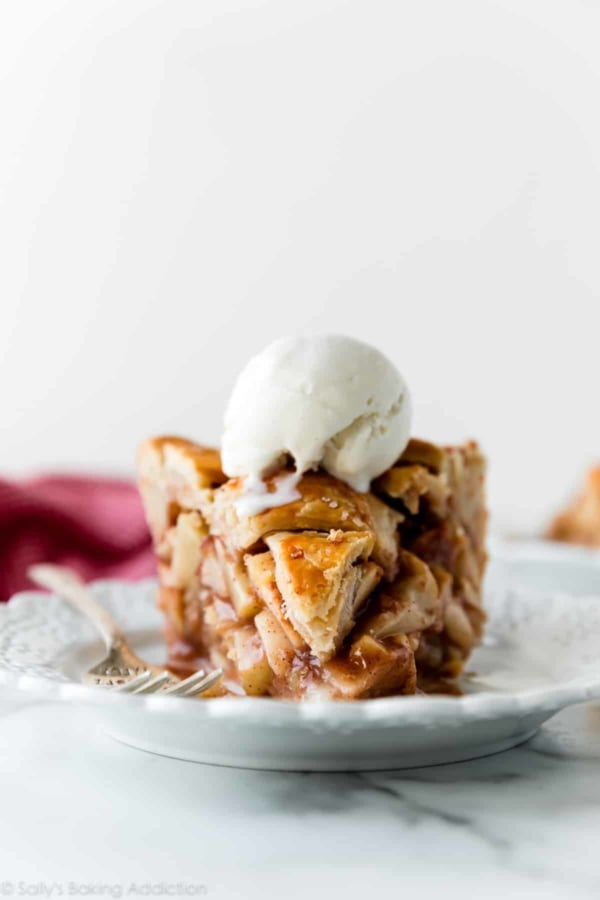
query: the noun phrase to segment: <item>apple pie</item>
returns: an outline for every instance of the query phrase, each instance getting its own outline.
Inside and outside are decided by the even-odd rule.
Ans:
[[[356,699],[395,694],[412,694],[438,679],[455,678],[481,636],[485,616],[481,604],[482,579],[486,561],[485,541],[484,460],[476,443],[444,448],[412,439],[396,464],[371,483],[371,492],[362,494],[321,470],[306,473],[298,483],[298,499],[248,516],[239,515],[237,501],[243,490],[243,478],[227,479],[221,469],[219,452],[180,438],[162,437],[144,442],[139,453],[140,488],[156,552],[159,581],[159,605],[165,616],[170,666],[180,673],[220,667],[224,670],[223,692],[256,696],[267,695],[297,700],[314,697]],[[274,479],[267,479],[267,491],[275,490]]]
[[[585,482],[580,492],[566,509],[557,515],[551,524],[547,532],[547,537],[554,540],[585,545],[592,547],[600,547],[600,466],[596,466],[589,471]]]

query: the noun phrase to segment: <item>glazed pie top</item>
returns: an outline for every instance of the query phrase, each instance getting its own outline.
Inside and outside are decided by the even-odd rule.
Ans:
[[[297,698],[321,690],[329,696],[350,698],[416,690],[418,669],[456,673],[481,631],[480,587],[485,558],[484,538],[486,515],[483,499],[484,461],[475,444],[443,449],[420,441],[411,441],[399,462],[374,482],[370,493],[360,494],[323,471],[306,473],[298,483],[299,500],[243,517],[235,506],[244,486],[241,479],[227,480],[221,471],[218,452],[181,439],[163,438],[146,442],[139,451],[140,487],[158,556],[161,606],[166,611],[170,645],[175,656],[186,647],[224,669],[246,693],[271,693]]]

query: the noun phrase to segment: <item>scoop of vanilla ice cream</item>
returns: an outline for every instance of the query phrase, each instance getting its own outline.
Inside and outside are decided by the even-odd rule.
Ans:
[[[360,341],[340,335],[323,335],[312,337],[282,338],[272,343],[248,362],[236,381],[226,411],[222,450],[223,469],[228,476],[249,476],[255,480],[273,472],[290,456],[299,474],[320,466],[358,491],[367,492],[371,481],[396,461],[408,442],[411,423],[411,405],[407,387],[401,375],[383,353]]]

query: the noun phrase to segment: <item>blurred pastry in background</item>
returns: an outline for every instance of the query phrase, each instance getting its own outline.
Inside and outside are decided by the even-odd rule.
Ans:
[[[581,491],[575,498],[552,522],[546,534],[549,539],[596,547],[600,547],[600,464],[590,470]]]

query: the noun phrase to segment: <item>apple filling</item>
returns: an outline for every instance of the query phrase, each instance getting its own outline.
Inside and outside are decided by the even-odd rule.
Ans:
[[[476,444],[445,448],[412,439],[398,462],[375,481],[369,494],[361,494],[321,470],[304,475],[298,485],[299,499],[250,516],[240,516],[235,502],[243,490],[242,479],[227,480],[220,468],[218,452],[181,439],[165,437],[146,441],[139,454],[140,488],[157,555],[160,606],[165,615],[170,665],[181,672],[222,666],[226,675],[217,692],[258,696],[267,695],[297,700],[313,697],[357,699],[393,694],[412,694],[431,679],[456,677],[482,634],[481,584],[486,561],[485,542],[484,460]]]

